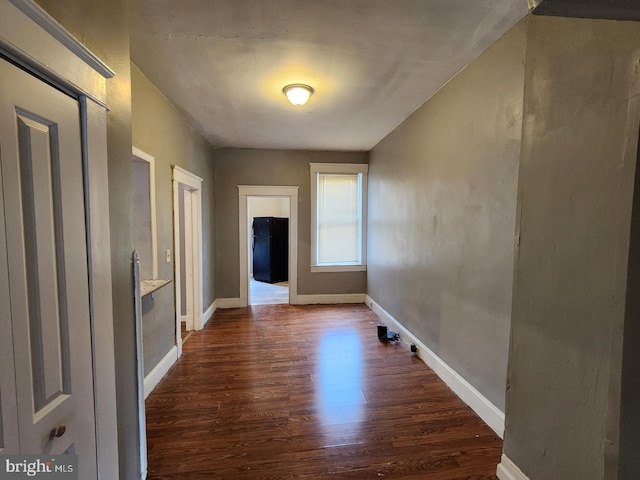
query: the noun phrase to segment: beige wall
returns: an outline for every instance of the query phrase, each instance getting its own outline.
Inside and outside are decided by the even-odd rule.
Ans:
[[[217,223],[216,294],[218,298],[239,298],[239,274],[238,215],[238,185],[266,185],[299,186],[298,210],[299,214],[298,227],[298,294],[364,293],[366,289],[366,272],[328,273],[310,273],[310,176],[309,163],[367,163],[368,154],[364,152],[322,152],[243,149],[222,149],[215,151],[216,165],[216,219]]]
[[[521,23],[458,75],[372,150],[370,157],[369,193],[368,294],[500,409],[504,409],[504,400],[510,321],[516,198],[522,115],[526,26]]]
[[[174,280],[173,263],[174,259],[173,230],[172,165],[178,165],[202,178],[203,230],[203,308],[207,309],[215,299],[214,266],[215,236],[214,217],[215,201],[213,192],[214,182],[213,149],[187,122],[184,118],[136,66],[132,64],[132,113],[133,145],[155,158],[156,212],[158,256],[158,278]],[[143,299],[143,335],[145,375],[162,359],[175,343],[175,301],[174,282],[155,292],[154,297],[148,296]],[[165,263],[165,250],[172,250],[172,263]]]
[[[520,246],[516,252],[511,346],[509,365],[506,415],[505,452],[531,480],[596,480],[617,478],[622,332],[624,321],[627,264],[633,187],[640,112],[640,23],[542,17],[532,17],[529,24],[525,91],[523,141],[518,196]],[[637,472],[619,479],[639,478]],[[638,351],[637,336],[632,349]],[[637,325],[638,316],[629,319]],[[633,455],[638,458],[637,442]]]
[[[254,217],[270,216],[286,218],[289,218],[289,199],[285,197],[248,197],[247,201],[248,205],[248,216],[249,226]]]

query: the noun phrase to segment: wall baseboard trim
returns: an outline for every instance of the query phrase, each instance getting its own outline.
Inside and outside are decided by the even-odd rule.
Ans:
[[[216,301],[214,301],[204,312],[202,315],[200,323],[201,326],[204,327],[208,321],[212,316],[217,308]]]
[[[214,309],[221,309],[240,308],[243,306],[239,297],[234,298],[219,298],[215,300],[214,305],[215,305]]]
[[[365,303],[365,298],[366,294],[361,293],[359,294],[322,294],[302,295],[298,295],[297,300],[297,305],[327,304],[350,304]]]
[[[145,376],[144,383],[144,398],[146,399],[168,372],[178,359],[178,350],[176,346],[173,346],[169,352],[165,356],[152,370],[149,374]]]
[[[509,459],[505,454],[502,454],[501,463],[497,467],[497,477],[501,480],[529,480],[529,478],[516,466],[514,462]]]
[[[365,302],[381,319],[388,327],[400,334],[402,341],[415,344],[418,348],[418,355],[441,379],[501,438],[503,439],[505,419],[504,413],[500,410],[459,374],[389,313],[367,295]]]

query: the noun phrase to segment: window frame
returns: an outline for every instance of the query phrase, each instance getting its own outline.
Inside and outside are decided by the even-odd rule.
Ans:
[[[317,163],[310,163],[310,176],[311,190],[310,194],[311,212],[311,236],[310,269],[312,273],[327,272],[345,272],[366,271],[367,214],[368,164]],[[361,175],[361,182],[360,215],[361,219],[360,238],[360,262],[353,264],[338,263],[334,264],[318,264],[318,223],[318,174],[337,175]]]

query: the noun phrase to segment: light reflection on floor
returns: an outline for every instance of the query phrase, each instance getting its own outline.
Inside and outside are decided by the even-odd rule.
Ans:
[[[363,419],[366,400],[362,391],[363,366],[362,361],[362,346],[357,332],[350,330],[333,330],[324,333],[320,343],[318,355],[316,390],[315,395],[316,409],[325,438],[325,446],[333,446],[358,443],[358,436]]]

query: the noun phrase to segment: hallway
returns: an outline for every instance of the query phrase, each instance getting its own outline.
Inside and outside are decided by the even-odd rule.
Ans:
[[[250,305],[289,304],[289,282],[282,282],[273,284],[257,281],[250,277],[249,283],[250,301]]]
[[[287,305],[267,306],[217,311],[203,331],[194,333],[184,347],[184,355],[146,401],[150,480],[181,479],[305,479],[386,478],[449,480],[465,478],[493,480],[503,442],[418,359],[414,358],[405,345],[384,345],[376,337],[377,316],[363,305],[293,307]]]

